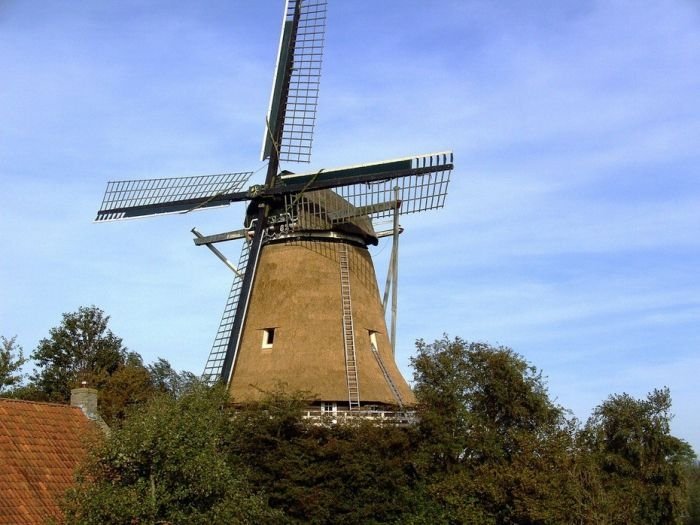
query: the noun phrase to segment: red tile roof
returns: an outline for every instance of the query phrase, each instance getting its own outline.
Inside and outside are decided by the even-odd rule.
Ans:
[[[80,461],[85,456],[88,440],[95,435],[95,426],[89,421],[80,408],[64,405],[5,399],[0,399],[0,525],[44,523],[48,516],[58,517],[57,499],[74,483],[73,471]]]

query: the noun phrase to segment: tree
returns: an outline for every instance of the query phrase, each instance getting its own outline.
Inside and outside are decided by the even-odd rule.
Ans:
[[[100,413],[108,424],[124,419],[131,407],[143,403],[158,393],[168,395],[174,398],[178,398],[188,392],[199,383],[199,379],[192,373],[187,371],[176,372],[168,361],[159,357],[156,362],[144,367],[141,355],[129,351],[125,360],[105,381],[99,393]]]
[[[16,336],[8,339],[0,335],[0,394],[4,393],[9,389],[16,387],[20,384],[23,378],[21,371],[22,366],[27,362],[23,355],[23,349],[16,342]]]
[[[377,425],[369,421],[346,424],[304,419],[309,394],[272,392],[261,402],[233,408],[224,387],[209,388],[195,381],[185,388],[168,362],[161,359],[147,368],[131,353],[105,383],[119,410],[127,406],[111,437],[92,454],[79,484],[66,501],[66,517],[70,523],[290,523],[343,524],[368,523],[506,525],[593,525],[680,524],[685,516],[689,525],[698,517],[698,471],[689,446],[669,433],[671,399],[667,389],[655,391],[642,401],[626,395],[610,397],[596,409],[584,429],[550,398],[541,373],[511,349],[445,337],[429,345],[419,340],[414,364],[419,424],[402,427]],[[144,394],[135,410],[136,391]],[[690,472],[692,491],[684,488]]]
[[[63,505],[66,522],[78,525],[137,523],[143,524],[282,523],[283,515],[269,509],[264,499],[252,490],[245,477],[245,469],[234,468],[224,447],[225,439],[230,434],[231,414],[226,407],[229,395],[222,387],[210,389],[199,385],[177,399],[163,394],[155,396],[137,411],[132,412],[91,455],[81,474],[77,487],[70,491]]]
[[[119,364],[118,368],[106,378],[98,392],[99,398],[99,408],[100,414],[108,425],[112,425],[116,422],[123,420],[133,407],[144,403],[155,395],[158,391],[147,368],[144,364],[140,355],[132,352],[128,353],[124,362]]]
[[[122,339],[116,336],[108,327],[109,317],[97,306],[79,308],[77,312],[64,313],[60,325],[51,329],[48,338],[42,339],[32,355],[37,365],[28,384],[12,391],[13,397],[40,401],[69,402],[71,389],[86,384],[99,390],[98,402],[100,413],[109,426],[123,419],[131,406],[143,403],[158,392],[164,392],[176,398],[196,382],[195,376],[189,372],[176,372],[166,360],[162,359],[151,365],[145,366],[141,356],[135,352],[129,352],[122,343]]]
[[[479,343],[469,343],[459,338],[451,339],[446,336],[430,345],[418,340],[416,357],[412,359],[416,394],[420,403],[421,467],[429,481],[429,491],[443,509],[443,520],[451,522],[494,523],[566,523],[569,518],[568,502],[577,485],[570,474],[572,469],[570,451],[573,441],[573,425],[566,420],[564,410],[550,401],[543,378],[538,371],[510,349]]]
[[[380,426],[370,422],[337,425],[328,421],[324,424],[303,419],[302,414],[306,403],[303,395],[274,392],[258,404],[248,406],[239,411],[232,423],[230,450],[239,465],[249,467],[251,483],[269,496],[269,505],[284,512],[293,523],[338,524],[381,523],[409,523],[412,515],[418,514],[423,504],[417,473],[413,465],[416,433],[411,427]]]
[[[193,373],[186,371],[177,372],[166,359],[158,358],[156,362],[148,365],[148,371],[154,386],[159,391],[165,393],[177,398],[192,387],[198,380]]]
[[[700,463],[696,461],[689,465],[687,474],[688,480],[688,514],[684,523],[684,525],[700,525]]]
[[[690,445],[670,434],[671,408],[671,397],[668,388],[654,390],[644,399],[636,399],[627,394],[613,395],[595,409],[586,425],[584,437],[590,454],[598,462],[602,484],[607,496],[607,513],[612,524],[679,524],[683,522],[687,506],[686,474],[694,456]]]
[[[122,345],[122,339],[113,334],[108,327],[109,316],[105,315],[103,311],[95,306],[79,308],[78,312],[64,313],[61,324],[51,329],[48,338],[42,339],[32,356],[39,368],[31,377],[31,382],[44,396],[46,400],[65,402],[69,401],[71,388],[79,386],[82,381],[87,381],[90,386],[101,387],[106,381],[108,376],[115,372],[127,359],[127,349]]]

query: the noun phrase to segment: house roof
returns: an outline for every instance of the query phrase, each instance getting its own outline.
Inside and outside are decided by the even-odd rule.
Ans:
[[[74,482],[73,471],[86,454],[88,439],[96,433],[95,427],[79,408],[63,405],[0,398],[0,525],[44,523],[47,517],[59,515],[57,500]]]

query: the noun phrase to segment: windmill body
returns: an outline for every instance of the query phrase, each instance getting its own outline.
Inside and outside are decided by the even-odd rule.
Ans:
[[[374,268],[367,246],[379,243],[374,220],[393,218],[394,245],[390,267],[394,269],[394,292],[397,263],[398,216],[443,207],[453,163],[451,151],[300,174],[280,170],[281,162],[309,162],[317,101],[326,12],[326,0],[286,0],[276,72],[263,143],[263,160],[268,160],[265,183],[241,190],[254,173],[244,172],[207,176],[110,182],[95,221],[117,220],[225,206],[235,202],[248,202],[243,229],[210,236],[196,233],[195,244],[207,246],[235,271],[234,281],[204,374],[206,379],[226,381],[235,403],[249,403],[278,388],[306,392],[310,403],[319,405],[326,411],[355,411],[370,407],[403,408],[415,402],[412,392],[396,366],[385,318],[386,300],[381,299]],[[213,246],[220,242],[239,239],[243,247],[236,266]]]
[[[352,407],[410,405],[414,402],[413,394],[396,367],[392,354],[372,261],[367,248],[345,241],[305,240],[270,244],[263,248],[242,340],[233,372],[230,387],[234,402],[244,402],[258,399],[265,393],[283,386],[291,390],[308,392],[310,400],[343,409]],[[350,303],[352,330],[344,331],[343,298]],[[342,261],[346,261],[350,285],[347,295],[341,289]],[[345,336],[353,338],[352,348],[346,349]],[[355,353],[348,361],[348,350]],[[348,383],[356,387],[349,390]],[[274,339],[268,343],[271,333]]]

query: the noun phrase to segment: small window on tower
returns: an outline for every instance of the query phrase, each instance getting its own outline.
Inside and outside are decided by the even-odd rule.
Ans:
[[[370,346],[372,351],[378,351],[377,335],[376,331],[369,330]]]
[[[263,334],[262,347],[263,349],[272,348],[273,346],[275,334],[275,328],[268,328],[263,330]]]

